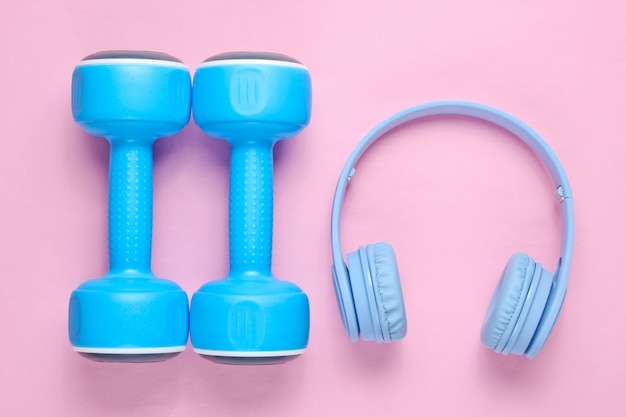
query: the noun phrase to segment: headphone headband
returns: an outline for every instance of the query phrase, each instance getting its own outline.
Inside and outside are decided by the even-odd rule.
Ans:
[[[333,261],[333,272],[339,279],[335,281],[341,286],[347,283],[347,272],[341,251],[339,226],[342,206],[345,194],[349,181],[355,172],[355,166],[367,149],[380,138],[393,129],[407,122],[431,116],[466,116],[490,122],[512,133],[530,147],[543,163],[551,175],[561,207],[562,223],[562,241],[559,260],[554,275],[553,287],[548,300],[548,309],[543,316],[547,323],[554,323],[565,295],[572,257],[574,234],[574,217],[571,188],[563,167],[550,147],[535,131],[522,121],[497,109],[474,103],[458,101],[441,101],[414,106],[399,112],[382,121],[363,138],[349,157],[343,169],[337,185],[333,203],[331,223],[331,238]],[[544,333],[540,336],[546,339],[552,328],[549,324],[548,326],[540,326],[539,332]],[[353,319],[344,315],[344,323]],[[339,294],[349,289],[337,288]]]

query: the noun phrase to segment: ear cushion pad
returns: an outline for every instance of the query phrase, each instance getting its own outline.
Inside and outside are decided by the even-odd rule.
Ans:
[[[534,275],[536,264],[527,254],[517,253],[512,256],[506,266],[495,290],[481,329],[481,340],[484,345],[498,352],[502,351],[506,345],[512,333],[521,312]]]
[[[393,250],[390,244],[386,243],[379,243],[367,245],[366,250],[372,278],[382,333],[384,342],[388,342],[402,339],[406,335],[407,329],[407,324],[405,307],[403,299],[396,258]]]

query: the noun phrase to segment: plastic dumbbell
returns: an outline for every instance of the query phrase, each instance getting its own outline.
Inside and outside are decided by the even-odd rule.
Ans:
[[[308,343],[309,327],[309,304],[306,294],[293,283],[276,279],[271,272],[273,215],[273,147],[277,141],[293,137],[309,123],[311,103],[311,87],[310,74],[306,67],[294,59],[280,54],[237,52],[218,55],[208,59],[198,67],[194,76],[193,97],[193,110],[195,123],[210,136],[228,141],[231,146],[229,216],[230,272],[226,278],[208,283],[200,288],[192,298],[190,317],[190,333],[194,351],[215,362],[241,364],[261,364],[280,363],[296,357],[304,351]]]
[[[87,56],[75,66],[72,81],[72,110],[75,121],[89,134],[106,137],[110,144],[109,199],[109,252],[110,270],[104,277],[83,282],[71,295],[69,306],[69,338],[74,350],[93,360],[120,362],[147,362],[164,360],[177,354],[185,349],[188,336],[188,299],[186,293],[174,282],[155,277],[151,271],[152,207],[152,146],[157,138],[174,135],[186,125],[190,117],[191,81],[188,68],[176,58],[162,53],[142,51],[106,51]]]

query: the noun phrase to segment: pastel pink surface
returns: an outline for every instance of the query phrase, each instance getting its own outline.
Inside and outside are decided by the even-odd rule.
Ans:
[[[0,7],[0,109],[4,126],[0,157],[0,327],[4,339],[0,346],[0,414],[4,416],[366,416],[370,415],[487,416],[623,416],[626,409],[625,281],[623,275],[626,198],[622,192],[625,179],[626,4],[621,1],[437,1],[195,1],[37,1],[5,2]],[[104,139],[89,137],[73,122],[69,104],[71,71],[80,58],[102,49],[152,49],[174,54],[194,69],[205,57],[229,50],[268,50],[292,55],[310,67],[315,91],[311,125],[297,138],[277,145],[275,161],[275,214],[273,267],[276,276],[296,282],[310,295],[311,335],[309,350],[298,360],[281,366],[233,367],[206,362],[189,349],[169,362],[145,365],[100,364],[84,360],[70,349],[66,325],[69,294],[82,281],[107,272],[106,219],[108,148]],[[440,99],[464,99],[498,107],[526,121],[550,143],[568,172],[575,197],[577,235],[568,298],[552,337],[536,359],[498,356],[480,345],[480,324],[501,271],[512,252],[525,251],[553,272],[560,242],[560,219],[550,179],[538,160],[523,144],[489,124],[455,117],[430,119],[391,133],[364,157],[348,193],[342,225],[344,251],[354,250],[359,244],[387,240],[396,248],[410,327],[405,341],[389,345],[351,344],[341,326],[330,275],[330,207],[338,175],[353,146],[380,120],[407,106]],[[180,135],[157,142],[155,153],[153,270],[158,276],[174,279],[191,294],[203,283],[227,274],[228,145],[207,137],[192,122]]]

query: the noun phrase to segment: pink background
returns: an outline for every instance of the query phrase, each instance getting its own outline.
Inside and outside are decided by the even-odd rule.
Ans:
[[[176,2],[163,0],[2,1],[0,14],[0,110],[3,132],[0,138],[0,358],[0,415],[5,416],[511,416],[626,416],[626,314],[624,270],[626,223],[625,173],[626,91],[626,4],[622,1],[522,1],[396,0],[384,2],[344,1],[233,0]],[[311,338],[307,354],[285,366],[231,367],[204,361],[189,349],[169,362],[145,365],[100,364],[83,359],[70,349],[66,328],[68,295],[81,281],[107,272],[106,219],[108,148],[104,139],[88,137],[73,123],[69,105],[71,72],[76,61],[102,49],[150,49],[172,53],[194,69],[206,57],[229,50],[266,50],[290,54],[310,67],[314,88],[312,124],[297,138],[276,146],[274,273],[295,282],[309,294],[311,305]],[[523,250],[554,271],[560,239],[560,219],[551,181],[534,155],[523,144],[488,124],[457,118],[442,118],[409,125],[376,144],[360,165],[346,203],[343,225],[344,251],[368,242],[387,240],[397,249],[410,329],[406,340],[392,345],[350,344],[341,325],[330,276],[330,207],[339,171],[358,140],[383,118],[407,106],[439,99],[468,99],[501,108],[530,124],[550,143],[567,170],[574,190],[577,233],[568,299],[551,338],[536,360],[500,356],[482,347],[478,334],[491,293],[510,254]],[[227,215],[228,145],[205,136],[192,122],[181,134],[156,144],[153,270],[159,276],[175,279],[191,294],[205,281],[224,277],[228,267]]]

